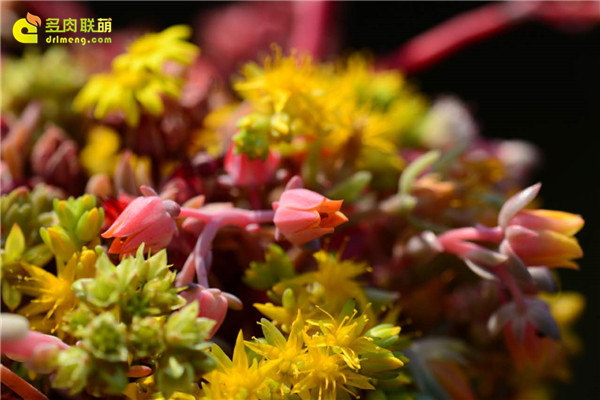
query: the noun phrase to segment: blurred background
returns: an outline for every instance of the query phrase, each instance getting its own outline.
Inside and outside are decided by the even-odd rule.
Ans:
[[[600,399],[600,377],[597,361],[600,357],[600,247],[599,144],[597,138],[600,132],[600,25],[565,27],[550,18],[520,24],[485,40],[472,44],[427,68],[413,72],[409,78],[422,91],[432,98],[445,94],[455,94],[469,106],[486,137],[529,140],[541,150],[543,160],[534,178],[543,182],[544,208],[565,210],[583,215],[587,224],[578,236],[585,252],[580,271],[560,270],[563,289],[581,291],[587,298],[586,312],[577,329],[585,344],[585,353],[574,361],[574,381],[560,388],[559,398]],[[326,49],[344,53],[353,50],[370,50],[376,57],[385,57],[415,36],[463,12],[481,7],[485,2],[340,2],[329,5],[330,22],[334,28],[330,31]],[[113,32],[133,26],[157,30],[180,22],[193,26],[197,40],[205,52],[211,52],[211,41],[231,41],[234,48],[239,37],[219,36],[219,25],[227,26],[228,20],[207,20],[211,13],[232,5],[225,2],[96,2],[67,4],[44,2],[31,4],[29,11],[41,14],[49,12],[58,16],[67,11],[112,18]],[[248,26],[240,26],[240,32],[260,32],[261,37],[276,40],[280,31],[287,29],[289,22],[285,17],[285,4],[271,3],[274,8],[281,7],[282,13],[262,13],[247,21]],[[220,68],[233,70],[234,66],[224,59]]]

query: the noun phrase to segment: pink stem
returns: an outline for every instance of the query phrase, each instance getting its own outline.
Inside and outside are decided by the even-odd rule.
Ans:
[[[274,217],[274,211],[268,210],[247,210],[236,208],[232,208],[213,211],[206,211],[183,207],[178,217],[181,218],[193,218],[205,223],[214,220],[220,220],[220,226],[231,225],[240,227],[244,227],[253,223],[265,223],[272,222]]]
[[[419,35],[404,45],[384,63],[387,67],[398,68],[409,74],[417,72],[430,66],[442,59],[469,45],[495,35],[522,21],[538,8],[536,2],[495,2],[463,13]]]
[[[199,236],[194,249],[182,269],[178,274],[176,282],[178,286],[182,286],[192,282],[195,270],[198,283],[204,287],[208,287],[208,272],[210,268],[210,251],[215,237],[219,229],[225,226],[235,226],[243,228],[256,224],[272,222],[274,217],[274,211],[268,210],[259,210],[253,211],[235,208],[226,209],[210,212],[188,208],[182,208],[179,217],[186,218],[194,218],[206,223],[206,224]]]
[[[483,226],[479,226],[477,227],[471,227],[459,228],[448,231],[438,236],[438,240],[446,252],[454,254],[460,257],[466,256],[468,252],[479,249],[482,248],[476,244],[468,242],[471,241],[478,241],[485,242],[500,243],[505,235],[500,227],[490,228]]]
[[[511,294],[514,300],[518,307],[519,311],[523,312],[526,311],[526,306],[523,294],[519,286],[511,274],[502,266],[498,267],[495,272],[498,277],[499,277],[506,287]]]

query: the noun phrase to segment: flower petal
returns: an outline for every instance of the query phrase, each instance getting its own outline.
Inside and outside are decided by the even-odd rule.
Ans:
[[[552,210],[536,209],[538,210],[522,210],[514,217],[510,221],[510,225],[519,225],[534,230],[550,230],[558,232],[568,236],[573,236],[584,226],[584,220],[580,215],[564,212]]]

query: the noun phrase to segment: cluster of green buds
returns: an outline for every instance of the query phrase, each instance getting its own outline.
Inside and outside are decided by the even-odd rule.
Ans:
[[[44,184],[38,184],[31,191],[25,187],[20,187],[1,197],[0,203],[2,235],[2,244],[4,245],[7,234],[13,228],[14,224],[18,224],[24,236],[27,247],[32,247],[41,243],[39,232],[40,227],[51,226],[54,222],[54,217],[52,213],[53,207],[52,208],[53,200],[60,197],[60,191]]]
[[[84,246],[88,248],[92,248],[99,244],[99,236],[100,230],[104,221],[104,211],[101,207],[96,207],[96,197],[87,194],[77,198],[70,198],[67,200],[61,200],[55,199],[53,203],[54,212],[58,220],[58,224],[45,228],[40,228],[40,234],[44,242],[50,249],[57,259],[65,261],[70,259],[72,255],[81,250]]]
[[[55,46],[42,53],[36,50],[26,51],[21,58],[8,57],[4,60],[2,76],[2,111],[18,114],[32,101],[41,101],[45,120],[53,121],[63,126],[73,120],[74,113],[71,107],[72,100],[85,81],[86,74],[81,64],[62,46]]]
[[[240,119],[237,124],[239,131],[233,138],[236,152],[246,155],[252,159],[261,158],[264,162],[269,152],[269,146],[273,143],[278,143],[289,142],[301,129],[302,124],[300,119],[291,119],[289,115],[285,113],[264,114],[262,113],[252,113]]]
[[[409,362],[403,351],[410,345],[410,340],[408,336],[404,335],[400,335],[400,328],[390,323],[382,323],[368,330],[364,336],[372,341],[377,350],[368,352],[361,354],[361,373],[377,380],[376,391],[369,396],[373,396],[377,393],[383,398],[396,398],[388,396],[389,394],[404,390],[411,379],[406,370],[397,368],[398,360],[405,364]],[[383,393],[387,393],[386,397],[382,397]]]
[[[21,264],[23,262],[36,265],[44,265],[52,258],[52,254],[42,241],[39,232],[41,227],[52,225],[55,219],[52,209],[52,200],[57,198],[61,194],[47,185],[40,184],[30,191],[24,187],[17,188],[1,198],[0,203],[2,231],[1,269],[2,289],[2,301],[12,310],[16,309],[21,302],[22,295],[13,285],[18,277],[24,274]]]
[[[206,354],[209,344],[206,340],[214,324],[212,320],[198,317],[198,303],[194,302],[184,307],[186,301],[178,295],[179,289],[174,287],[175,271],[170,271],[165,250],[145,259],[141,245],[135,257],[125,257],[118,266],[113,265],[106,254],[97,247],[96,277],[76,281],[72,287],[80,301],[78,307],[65,317],[68,332],[78,340],[79,345],[60,353],[56,360],[57,372],[52,384],[58,388],[68,389],[73,395],[84,390],[95,396],[116,395],[122,393],[129,383],[128,377],[139,377],[132,370],[143,368],[153,377],[157,391],[167,398],[176,392],[193,393],[202,374],[213,368],[213,360]],[[140,380],[140,388],[146,385]]]

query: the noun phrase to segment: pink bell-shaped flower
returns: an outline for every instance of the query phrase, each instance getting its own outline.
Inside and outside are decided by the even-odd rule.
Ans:
[[[302,245],[312,240],[333,232],[334,228],[347,221],[347,217],[339,211],[344,200],[331,200],[315,192],[305,189],[291,189],[283,192],[279,201],[273,204],[275,211],[274,221],[279,233],[292,243],[296,245]]]
[[[107,231],[101,235],[105,238],[115,238],[108,253],[116,253],[122,256],[134,253],[143,242],[149,250],[156,251],[160,250],[168,246],[177,230],[177,226],[173,218],[179,214],[179,205],[169,200],[164,200],[159,197],[150,188],[142,187],[142,192],[147,196],[134,199],[117,218]]]

